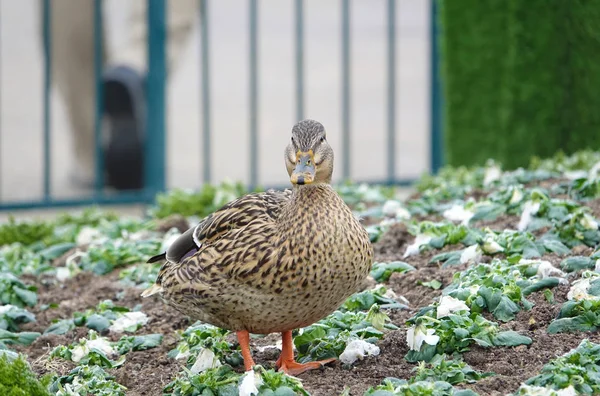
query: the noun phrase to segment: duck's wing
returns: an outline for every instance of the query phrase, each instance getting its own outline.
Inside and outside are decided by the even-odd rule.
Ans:
[[[153,257],[147,262],[154,262],[164,260],[173,263],[179,263],[199,250],[203,244],[215,241],[222,237],[226,232],[244,227],[254,220],[261,218],[265,220],[276,220],[284,206],[291,198],[291,190],[278,191],[271,190],[264,192],[245,195],[227,204],[206,218],[196,226],[191,228],[184,233],[162,254]]]

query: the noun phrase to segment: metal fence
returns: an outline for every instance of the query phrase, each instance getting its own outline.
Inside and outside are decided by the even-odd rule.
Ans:
[[[92,195],[84,198],[70,199],[53,198],[51,180],[51,152],[50,147],[52,139],[50,102],[52,65],[51,14],[51,0],[43,0],[44,57],[43,156],[43,198],[39,200],[11,202],[0,200],[0,210],[8,210],[41,207],[61,207],[97,204],[147,203],[152,201],[156,193],[166,188],[165,141],[166,21],[165,0],[148,0],[147,16],[148,30],[148,65],[146,95],[147,115],[144,154],[144,188],[133,192],[107,193],[104,187],[102,141],[103,87],[101,78],[103,73],[102,0],[94,0],[94,66],[96,98],[95,119],[95,187]],[[391,184],[403,184],[411,181],[399,179],[396,175],[396,161],[397,115],[395,110],[397,93],[396,14],[397,0],[387,0],[386,7],[387,42],[386,49],[386,75],[387,81],[386,104],[386,148],[387,176],[384,182]],[[259,100],[258,60],[260,55],[258,48],[259,0],[249,0],[248,20],[249,80],[249,158],[250,186],[256,186],[258,179],[258,111]],[[342,88],[340,94],[342,122],[342,172],[344,179],[351,179],[350,158],[352,125],[350,116],[352,95],[350,51],[352,39],[350,26],[351,0],[340,0],[341,30],[341,68]],[[431,0],[430,27],[430,141],[431,171],[436,172],[442,164],[442,101],[439,62],[437,0]],[[209,0],[201,0],[200,5],[201,97],[202,115],[201,129],[203,152],[203,182],[212,181],[211,158],[211,117],[210,22],[208,15]],[[299,120],[304,118],[305,101],[304,38],[304,0],[294,0],[295,92],[295,116]]]

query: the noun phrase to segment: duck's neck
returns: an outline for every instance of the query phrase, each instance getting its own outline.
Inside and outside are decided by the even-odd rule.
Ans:
[[[326,198],[332,194],[330,193],[335,193],[332,187],[327,183],[315,183],[317,184],[299,185],[294,185],[293,188],[292,200],[300,200],[313,199]]]
[[[289,207],[291,215],[297,215],[299,211],[306,212],[312,212],[318,210],[331,201],[332,197],[337,195],[334,190],[328,183],[316,183],[318,184],[300,185],[294,185]]]

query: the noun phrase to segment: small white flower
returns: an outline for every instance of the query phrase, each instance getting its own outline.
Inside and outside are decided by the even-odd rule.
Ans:
[[[535,386],[531,385],[521,384],[516,394],[530,396],[556,396],[556,391],[550,388]]]
[[[71,359],[72,361],[77,363],[78,362],[82,359],[89,354],[89,348],[85,345],[76,345],[71,351]]]
[[[458,204],[454,204],[451,208],[444,211],[443,213],[443,217],[451,221],[456,221],[456,222],[460,221],[462,224],[466,225],[474,215],[474,212],[471,211],[464,208],[464,206]]]
[[[509,204],[513,205],[519,203],[520,203],[523,198],[523,194],[522,192],[519,188],[515,188],[512,193],[511,197],[509,201]]]
[[[98,240],[102,240],[107,238],[97,229],[89,226],[83,226],[76,238],[76,242],[77,246],[89,244]]]
[[[389,217],[395,217],[397,212],[401,207],[401,203],[399,201],[395,200],[387,200],[383,206],[382,208],[382,212],[384,216]]]
[[[590,286],[590,278],[584,278],[574,281],[566,297],[570,300],[577,300],[575,301],[593,299],[597,298],[588,294],[588,290]]]
[[[470,262],[477,262],[481,259],[482,253],[480,248],[478,244],[474,244],[465,249],[464,250],[461,255],[460,259],[460,263],[463,264]]]
[[[422,326],[411,326],[407,331],[407,344],[411,350],[420,351],[421,347],[424,342],[430,345],[436,345],[439,341],[440,337],[435,334],[435,329],[428,329]]]
[[[492,165],[487,167],[485,171],[483,183],[484,186],[488,186],[494,182],[500,179],[502,175],[502,171],[500,167],[494,164]]]
[[[598,174],[600,171],[600,162],[595,163],[589,171],[589,172],[587,176],[589,180],[594,180],[598,178]]]
[[[394,299],[394,300],[398,298],[398,295],[391,289],[386,289],[386,292],[382,295],[387,298]],[[377,289],[376,287],[375,289]]]
[[[569,385],[569,387],[559,390],[556,391],[556,396],[577,396],[578,394],[573,385]]]
[[[110,331],[119,333],[125,331],[133,331],[137,330],[138,325],[145,325],[148,321],[148,317],[145,313],[141,312],[127,312],[114,321],[109,328]]]
[[[548,261],[540,260],[539,265],[537,271],[537,275],[540,279],[544,279],[550,277],[556,277],[563,278],[566,274],[561,270],[555,267]]]
[[[107,339],[100,337],[90,340],[86,340],[83,344],[77,345],[71,349],[71,360],[74,362],[78,362],[90,353],[91,349],[96,349],[102,352],[107,355],[111,355],[115,353],[114,349],[112,347]]]
[[[247,396],[258,395],[259,391],[258,392],[258,388],[262,383],[262,378],[252,370],[251,371],[247,371],[244,375],[241,383],[238,390],[239,392],[239,396]]]
[[[570,180],[575,180],[585,178],[587,178],[589,173],[583,170],[575,170],[573,171],[565,171],[563,175],[566,178]]]
[[[339,357],[341,362],[347,364],[352,364],[358,360],[362,360],[366,356],[375,356],[379,355],[380,351],[379,347],[373,344],[367,342],[363,340],[353,340],[347,344],[343,352]]]
[[[484,242],[484,243],[482,247],[483,252],[487,253],[488,254],[492,254],[505,251],[504,250],[504,248],[497,242],[491,237],[487,237]]]
[[[397,220],[406,220],[411,218],[411,214],[410,213],[406,208],[402,207],[401,206],[396,212],[395,216]]]
[[[477,284],[469,287],[470,295],[475,295],[477,294],[479,289],[480,289],[480,285],[477,285]]]
[[[275,349],[282,350],[282,341],[280,338],[274,345],[258,346],[257,345],[257,349],[259,352],[263,352],[268,349]],[[293,350],[296,350],[295,346],[296,345],[292,344]]]
[[[187,359],[190,355],[191,354],[189,350],[190,349],[186,349],[186,350],[182,352],[180,350],[178,353],[175,357],[176,360],[185,359]]]
[[[193,374],[197,374],[205,371],[209,369],[214,368],[221,366],[221,363],[212,350],[207,348],[202,348],[198,355],[194,364],[190,370]]]
[[[379,226],[385,229],[386,228],[397,223],[397,220],[394,218],[384,218],[379,224]]]
[[[527,201],[524,205],[522,214],[519,222],[518,229],[520,231],[526,230],[528,226],[531,222],[533,220],[533,216],[538,212],[540,208],[540,202]]]
[[[94,348],[99,350],[103,352],[104,354],[109,355],[114,354],[115,352],[109,341],[106,338],[100,337],[97,338],[92,340],[90,340],[86,342],[86,346],[91,349]]]
[[[58,267],[56,270],[56,277],[58,281],[63,282],[71,277],[71,272],[69,268],[65,266],[66,267]]]
[[[452,313],[456,312],[465,311],[470,312],[470,308],[469,308],[464,301],[458,299],[447,295],[443,295],[445,296],[441,296],[439,304],[437,308],[437,318],[439,319],[447,316]]]
[[[590,215],[586,213],[585,213],[581,219],[580,218],[580,223],[585,229],[592,230],[598,230],[598,222]]]
[[[405,258],[419,253],[420,251],[420,247],[424,245],[426,245],[431,241],[432,237],[424,234],[420,234],[415,237],[415,242],[407,247],[406,251],[403,257]]]
[[[16,308],[15,306],[8,304],[6,305],[0,306],[0,316],[11,310],[12,308]]]
[[[594,271],[596,272],[600,272],[600,259],[598,259],[597,261],[596,259]]]

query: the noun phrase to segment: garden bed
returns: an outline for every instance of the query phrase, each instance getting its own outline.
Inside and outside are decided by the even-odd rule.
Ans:
[[[369,297],[343,307],[347,329],[339,328],[340,339],[322,337],[323,350],[306,352],[316,344],[296,344],[307,359],[320,357],[319,353],[340,353],[351,340],[363,338],[379,347],[379,353],[348,364],[337,363],[299,376],[303,389],[313,395],[473,394],[488,395],[529,394],[524,384],[584,393],[586,387],[600,393],[600,385],[589,375],[581,384],[568,375],[566,382],[559,383],[536,378],[544,366],[579,346],[579,351],[594,351],[583,339],[599,344],[600,303],[594,286],[600,212],[600,183],[591,169],[600,158],[597,153],[583,153],[537,162],[537,169],[501,173],[494,164],[478,169],[446,170],[438,177],[421,180],[418,193],[402,204],[394,200],[394,189],[342,185],[340,194],[365,221],[374,244],[376,265],[364,288]],[[209,329],[196,330],[201,342],[180,334],[195,324],[154,297],[143,299],[139,295],[156,274],[157,267],[141,263],[185,228],[186,218],[170,219],[168,224],[151,219],[119,219],[92,210],[77,218],[63,218],[51,223],[6,223],[0,231],[0,271],[13,274],[38,297],[30,302],[31,295],[20,291],[0,303],[18,305],[35,316],[35,321],[21,318],[0,328],[33,336],[26,342],[5,342],[4,348],[24,354],[36,376],[47,376],[51,389],[74,387],[70,372],[80,365],[100,366],[127,395],[197,394],[228,394],[242,382],[243,366],[238,365],[236,337]],[[90,328],[115,346],[123,336],[161,334],[161,342],[87,362],[93,352],[75,362],[75,345],[58,353],[56,347],[78,344],[81,338],[91,337]],[[213,385],[225,379],[236,387],[206,390],[181,373],[192,367],[202,350],[212,349],[224,365],[230,364],[236,374],[219,372]],[[267,370],[273,368],[278,355],[277,335],[251,338],[255,362]],[[179,192],[161,197],[153,214],[161,217],[184,211],[195,198]],[[224,202],[241,193],[239,186],[229,187],[220,193],[212,191],[211,207],[193,208],[192,214],[203,216],[218,206],[217,197]],[[127,312],[145,314],[146,320],[121,332],[115,330],[115,321]],[[425,341],[418,349],[407,341],[407,331],[428,331],[440,337],[436,343]],[[443,353],[457,366],[442,368],[433,355]],[[439,380],[435,393],[427,393],[421,381]],[[390,319],[384,328],[374,319],[379,309]],[[590,283],[576,298],[573,289],[584,278]],[[445,316],[440,314],[444,297],[453,305]],[[528,223],[523,228],[525,212],[533,207]],[[287,382],[280,386],[300,390],[300,385]],[[350,316],[360,319],[360,326],[350,325]],[[265,380],[277,392],[277,379]],[[567,312],[565,306],[576,303],[582,305]],[[205,333],[215,340],[205,344]],[[569,178],[576,171],[590,172]],[[541,270],[551,265],[550,276]],[[14,282],[12,291],[24,289]],[[595,364],[584,370],[600,370]],[[107,241],[124,240],[112,246]],[[403,390],[413,386],[413,393]]]

